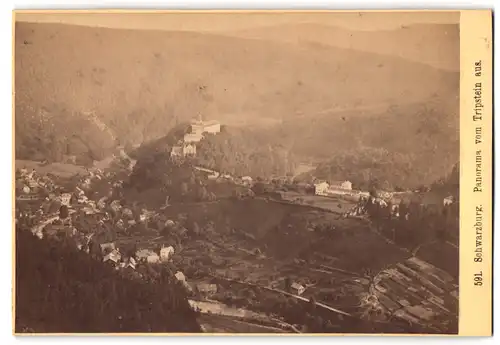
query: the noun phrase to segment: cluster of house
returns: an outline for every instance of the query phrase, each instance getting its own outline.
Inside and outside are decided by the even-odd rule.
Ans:
[[[108,242],[97,239],[99,232],[106,229],[105,223],[112,224],[111,228],[121,228],[135,225],[137,217],[142,222],[146,222],[154,217],[157,213],[143,209],[138,217],[134,216],[132,209],[122,206],[119,200],[114,200],[110,202],[108,197],[103,197],[96,202],[85,195],[85,190],[89,189],[94,181],[103,179],[105,175],[100,171],[94,171],[80,180],[73,193],[66,193],[46,192],[49,196],[40,200],[40,208],[34,213],[25,209],[24,204],[18,204],[20,213],[27,213],[27,217],[33,220],[31,228],[31,232],[40,239],[45,236],[51,238],[66,238],[71,240],[79,250],[89,254],[99,253],[104,263],[112,265],[116,270],[125,269],[133,270],[139,278],[140,273],[135,270],[142,264],[159,264],[171,262],[175,249],[170,245],[165,245],[158,249],[143,248],[136,250],[133,254],[126,251],[121,251],[114,241]],[[44,189],[48,184],[42,176],[38,176],[35,171],[29,172],[22,170],[18,181],[22,182],[19,188],[28,193],[38,189]],[[193,285],[188,283],[183,272],[179,271],[174,275],[185,287],[188,292],[196,291],[200,295],[209,296],[217,292],[217,284],[203,283]],[[83,217],[93,225],[89,228],[79,229],[78,217]],[[63,204],[68,210],[68,215],[65,219],[60,217],[60,208]],[[119,221],[113,220],[106,208],[111,208],[119,217]],[[42,211],[46,204],[57,205],[46,212]],[[175,221],[167,220],[164,226],[175,226]],[[52,189],[57,190],[56,185],[51,183]]]
[[[27,201],[38,200],[43,199],[45,190],[52,191],[56,189],[56,187],[52,180],[47,176],[39,176],[35,170],[28,171],[27,169],[20,169],[18,172],[18,176],[16,176],[15,186],[16,192],[16,201]]]
[[[53,234],[54,225],[68,226],[73,227],[73,225],[80,228],[80,218],[84,218],[86,224],[92,224],[85,227],[91,227],[95,232],[100,228],[107,229],[122,230],[126,231],[140,223],[146,223],[158,215],[154,212],[143,208],[135,212],[128,207],[122,205],[121,201],[117,199],[111,200],[109,196],[103,196],[97,202],[88,198],[81,186],[76,186],[76,191],[73,193],[64,193],[60,195],[49,194],[49,198],[43,200],[37,215],[41,218],[44,212],[41,211],[45,202],[52,202],[57,203],[58,207],[52,208],[52,212],[46,214],[43,220],[39,222],[45,225],[36,229],[38,237],[43,238],[44,232],[48,234]],[[74,216],[66,218],[62,224],[57,212],[62,205],[68,206],[68,212]]]
[[[171,157],[179,157],[196,156],[196,146],[203,138],[206,133],[215,134],[220,133],[221,127],[221,123],[215,120],[207,121],[203,121],[201,118],[197,120],[192,120],[190,126],[190,132],[185,134],[182,140],[176,145],[172,147],[171,153]]]
[[[103,213],[103,220],[110,220],[109,214],[102,212],[103,206],[102,199],[97,202],[88,198],[85,194],[85,190],[89,187],[93,180],[104,178],[97,172],[92,172],[91,175],[82,178],[73,192],[68,192],[57,188],[45,189],[39,183],[40,193],[45,196],[37,200],[38,209],[33,213],[28,215],[36,225],[32,227],[33,234],[42,239],[45,235],[50,237],[59,235],[63,233],[74,238],[79,236],[79,230],[73,226],[73,214],[88,216],[99,213]],[[23,210],[32,210],[21,203],[15,206],[21,212],[17,212],[21,215]],[[61,219],[61,208],[65,206],[68,213],[66,217]],[[16,222],[18,221],[18,217],[16,217]]]
[[[318,181],[314,184],[315,194],[321,196],[350,196],[355,197],[361,201],[362,201],[370,197],[370,193],[368,192],[353,190],[351,181],[342,181],[329,183],[326,181]],[[377,203],[381,206],[386,206],[390,203],[395,204],[399,204],[403,199],[407,199],[415,194],[411,192],[399,192],[377,191],[375,195],[371,198],[371,203]],[[419,203],[426,205],[432,204],[445,206],[450,205],[454,202],[455,198],[452,196],[436,197],[433,193],[429,192],[424,194]],[[352,211],[348,212],[352,215],[359,215],[360,213],[359,207],[355,207]]]
[[[135,270],[138,263],[146,263],[153,264],[170,262],[175,251],[173,246],[162,246],[159,252],[149,249],[140,249],[136,251],[134,255],[127,256],[121,252],[114,242],[109,242],[100,244],[100,248],[103,256],[103,261],[113,265],[116,269],[129,267]],[[82,249],[89,253],[90,249],[87,243],[87,247],[78,247]]]

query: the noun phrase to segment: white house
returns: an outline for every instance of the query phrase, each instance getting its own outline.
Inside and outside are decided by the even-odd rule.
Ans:
[[[182,155],[185,156],[192,156],[196,155],[196,145],[192,144],[187,144],[182,147]]]
[[[175,276],[177,279],[178,280],[182,282],[185,282],[186,281],[185,274],[184,276],[183,272],[179,271],[176,274],[175,272]]]
[[[292,291],[298,295],[300,295],[305,291],[305,287],[300,284],[294,282],[291,286]]]
[[[347,181],[335,181],[330,183],[330,188],[333,190],[352,190],[352,184],[351,182],[346,180]]]
[[[180,281],[188,292],[192,292],[192,288],[190,284],[187,281],[185,276],[181,271],[177,271],[177,272],[175,275],[175,276],[179,282]]]
[[[203,134],[205,129],[203,121],[201,121],[193,120],[191,123],[191,133]]]
[[[329,185],[326,181],[322,181],[314,184],[315,192],[316,195],[323,195],[323,196],[327,195],[327,192],[330,186]]]
[[[146,259],[147,263],[158,263],[160,261],[160,257],[155,253],[151,253]]]
[[[104,209],[106,206],[106,202],[108,198],[109,197],[103,197],[98,200],[97,205],[100,209]]]
[[[212,121],[205,122],[204,125],[204,132],[210,133],[213,134],[219,133],[221,129],[221,125],[218,121],[214,120],[210,120]]]
[[[183,154],[183,147],[181,146],[173,146],[170,153],[171,157],[181,157]]]
[[[352,190],[352,183],[349,181],[343,181],[340,186],[342,189],[351,190]]]
[[[137,160],[131,159],[129,162],[128,170],[129,168],[129,170],[133,170],[137,163]]]
[[[207,133],[216,134],[220,132],[221,126],[220,122],[215,120],[205,121],[198,120],[194,120],[192,121],[191,122],[191,132],[193,133],[200,134]]]
[[[449,196],[443,199],[443,205],[446,206],[452,204],[454,200],[453,196]]]
[[[174,248],[171,246],[167,247],[163,247],[160,251],[160,257],[162,262],[168,261],[174,253]]]
[[[241,179],[243,183],[243,184],[247,185],[251,185],[253,181],[253,179],[249,176],[243,176]]]

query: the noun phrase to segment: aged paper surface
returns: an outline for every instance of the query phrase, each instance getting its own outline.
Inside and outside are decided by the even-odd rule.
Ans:
[[[460,199],[467,202],[462,203],[460,215],[460,328],[460,335],[486,335],[492,333],[492,201],[493,197],[492,180],[492,131],[493,127],[492,104],[492,20],[490,11],[462,11],[460,23],[461,31],[461,69],[460,136],[461,164]]]
[[[452,11],[18,11],[14,13],[15,165],[14,334],[220,334],[427,335],[490,336],[492,324],[492,11]]]

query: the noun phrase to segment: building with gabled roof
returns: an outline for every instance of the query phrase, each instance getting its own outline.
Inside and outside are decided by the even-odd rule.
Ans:
[[[316,195],[320,195],[324,196],[327,195],[327,192],[329,188],[329,186],[328,182],[324,181],[317,181],[314,185]]]
[[[131,268],[135,270],[136,268],[137,263],[135,259],[132,257],[130,257],[126,259],[121,263],[121,267],[126,268]]]
[[[293,283],[292,283],[290,287],[291,287],[292,291],[298,295],[302,295],[305,291],[305,287],[295,282]]]
[[[170,155],[172,157],[182,157],[183,155],[183,146],[179,145],[177,145],[172,147]]]
[[[221,125],[219,121],[215,120],[202,121],[201,116],[199,117],[201,118],[194,120],[191,121],[191,132],[200,134],[207,133],[216,134],[220,132],[221,130]]]
[[[187,143],[183,145],[182,150],[182,155],[185,156],[192,156],[196,155],[197,150],[196,149],[196,145],[194,144]]]
[[[106,255],[104,256],[103,261],[104,262],[106,262],[111,261],[115,263],[119,263],[121,259],[121,254],[118,250],[114,249]]]

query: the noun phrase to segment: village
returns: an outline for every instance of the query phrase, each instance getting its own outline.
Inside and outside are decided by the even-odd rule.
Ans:
[[[397,195],[381,192],[377,195],[353,190],[350,181],[333,182],[319,181],[310,184],[284,183],[256,180],[249,176],[236,177],[199,166],[194,167],[195,172],[205,178],[207,184],[231,183],[247,192],[238,194],[236,204],[232,197],[192,204],[187,211],[185,206],[166,203],[154,209],[140,208],[134,202],[127,204],[123,197],[123,184],[137,163],[122,150],[115,158],[115,168],[103,170],[99,168],[88,169],[86,175],[63,179],[52,175],[39,175],[35,170],[19,169],[16,173],[16,224],[27,227],[36,237],[70,241],[79,249],[134,278],[141,279],[150,266],[160,265],[168,267],[185,290],[193,307],[204,315],[214,314],[247,323],[256,323],[255,327],[271,327],[267,330],[297,332],[304,320],[288,318],[275,312],[284,296],[306,305],[312,301],[323,311],[321,324],[329,320],[328,327],[334,328],[358,318],[384,323],[395,313],[405,322],[423,324],[442,314],[444,308],[450,316],[456,288],[448,274],[397,247],[361,223],[367,212],[367,202],[387,207],[399,218],[397,204],[390,203]],[[171,149],[173,163],[196,154],[196,145],[206,134],[215,135],[220,131],[220,123],[213,121],[205,123],[199,120],[192,123],[192,131],[184,136],[184,141]],[[268,225],[270,231],[264,234],[251,233],[254,219],[243,225],[244,219],[218,219],[217,212],[222,208],[239,215],[239,209],[252,212],[254,208],[274,210],[280,218]],[[347,236],[356,238],[354,250],[391,250],[398,265],[391,266],[391,260],[365,258],[353,265],[341,255],[339,240]],[[426,295],[423,305],[416,299],[404,295]],[[395,300],[390,294],[398,290],[403,296]],[[372,274],[360,268],[371,264]],[[445,205],[452,203],[451,197],[440,201]],[[421,290],[421,283],[431,288]],[[262,302],[276,301],[265,306]]]

